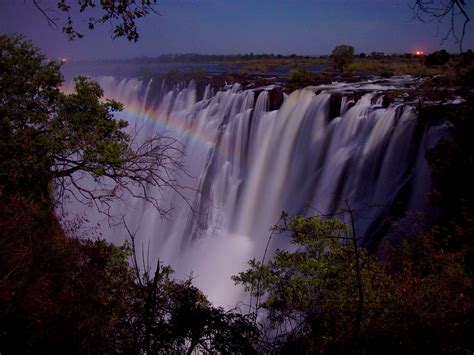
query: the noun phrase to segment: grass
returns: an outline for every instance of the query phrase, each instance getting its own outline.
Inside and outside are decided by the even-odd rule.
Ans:
[[[400,75],[404,74],[417,76],[420,75],[427,75],[427,68],[421,60],[417,58],[413,59],[391,58],[376,59],[368,58],[356,58],[353,63],[348,66],[348,71],[359,73],[371,73],[383,75]]]
[[[288,70],[297,69],[309,65],[330,64],[330,59],[328,58],[309,57],[301,58],[302,57],[293,58],[283,57],[285,58],[259,59],[253,59],[247,60],[243,59],[229,60],[222,63],[229,68],[234,67],[241,67],[240,71],[242,74],[246,74],[250,72],[263,72],[261,73],[269,72],[279,67],[287,68]]]
[[[423,76],[441,74],[447,70],[451,70],[455,65],[456,60],[451,60],[451,62],[445,66],[437,67],[429,67],[425,66],[423,58],[384,57],[379,59],[371,58],[354,58],[353,63],[348,66],[346,72],[353,74],[374,74],[386,76],[395,75],[404,75]],[[228,67],[240,67],[240,74],[247,74],[253,72],[260,72],[265,73],[281,67],[288,69],[290,77],[295,75],[294,70],[306,73],[308,65],[327,65],[327,71],[331,72],[333,69],[331,57],[302,57],[292,58],[286,57],[284,58],[262,59],[254,59],[248,60],[240,59],[225,61],[224,64]]]

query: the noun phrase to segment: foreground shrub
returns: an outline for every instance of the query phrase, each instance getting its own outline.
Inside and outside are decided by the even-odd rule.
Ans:
[[[262,353],[459,353],[471,351],[474,347],[471,337],[474,326],[474,284],[469,265],[469,251],[455,251],[447,249],[437,241],[433,231],[421,232],[387,250],[383,260],[368,255],[364,249],[357,246],[357,241],[344,224],[336,220],[313,217],[288,217],[273,230],[291,236],[295,251],[277,251],[271,260],[267,262],[254,259],[249,262],[250,268],[233,278],[235,282],[244,285],[247,292],[251,294],[255,311],[267,317],[262,326],[267,338],[260,344]]]
[[[292,217],[276,227],[276,231],[289,233],[297,250],[293,252],[278,250],[272,260],[266,263],[254,259],[249,262],[250,269],[234,277],[234,281],[244,285],[247,291],[254,297],[256,310],[268,315],[267,330],[263,333],[274,334],[264,345],[263,351],[295,353],[346,352],[374,342],[378,338],[397,330],[398,325],[392,317],[399,304],[390,279],[383,272],[380,264],[363,249],[356,247],[349,231],[345,225],[336,220],[330,220],[313,217]],[[396,343],[397,337],[389,340]]]
[[[118,247],[99,239],[93,240],[66,236],[62,228],[52,213],[41,209],[36,204],[19,200],[0,203],[0,350],[1,354],[56,353],[122,353],[133,354],[156,353],[183,353],[197,351],[252,354],[253,344],[258,334],[251,319],[238,313],[213,307],[203,294],[188,281],[176,281],[171,278],[172,270],[159,264],[154,271],[148,270],[144,272],[130,266],[131,249],[127,245]]]
[[[444,65],[448,63],[450,59],[450,55],[449,54],[446,50],[442,49],[443,50],[436,51],[426,56],[425,60],[425,64],[428,66]]]

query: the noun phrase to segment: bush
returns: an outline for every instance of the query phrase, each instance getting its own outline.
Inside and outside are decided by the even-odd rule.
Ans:
[[[177,189],[175,175],[181,168],[180,160],[182,152],[174,139],[153,133],[139,142],[135,140],[136,135],[126,132],[127,121],[114,118],[114,114],[122,110],[123,106],[114,100],[104,100],[102,88],[96,82],[84,77],[76,77],[74,93],[66,94],[59,91],[63,81],[59,64],[49,60],[29,42],[18,36],[0,35],[0,197],[19,195],[26,199],[40,201],[45,204],[60,203],[69,195],[86,204],[94,205],[107,215],[111,201],[128,194],[142,198],[150,203],[160,212],[164,213],[169,209],[161,206],[160,193],[135,193],[152,186]]]
[[[442,49],[443,50],[436,51],[426,56],[425,61],[425,65],[430,66],[444,65],[448,63],[450,58],[449,54],[446,50]]]
[[[332,58],[335,68],[340,71],[344,71],[344,70],[348,65],[352,63],[354,55],[354,49],[352,46],[344,45],[338,45],[333,49],[332,54]]]
[[[393,326],[391,318],[398,308],[398,301],[393,292],[393,286],[388,276],[384,274],[380,263],[363,249],[354,246],[355,241],[347,227],[338,220],[311,217],[305,218],[299,216],[285,219],[275,228],[275,232],[290,233],[296,252],[277,250],[272,260],[267,263],[253,259],[249,263],[250,269],[233,277],[234,281],[244,285],[254,298],[257,311],[261,308],[268,313],[268,335],[275,331],[279,334],[264,345],[263,353],[348,353],[365,343],[370,344],[377,338],[391,331],[398,332]]]
[[[300,84],[307,83],[312,81],[314,76],[313,74],[303,69],[302,70],[298,69],[294,69],[289,72],[288,77],[288,82],[294,84]]]
[[[0,354],[32,353],[99,354],[124,353],[128,354],[183,353],[253,353],[252,340],[257,333],[254,324],[248,317],[212,306],[203,294],[188,281],[180,282],[171,279],[171,268],[158,264],[153,272],[148,268],[144,271],[138,268],[133,246],[117,247],[103,240],[78,238],[79,222],[64,230],[55,213],[56,203],[70,188],[60,182],[67,178],[83,197],[107,203],[118,197],[119,189],[126,194],[133,187],[163,183],[163,175],[171,177],[179,166],[173,141],[155,135],[136,148],[130,135],[125,132],[126,122],[115,119],[113,113],[123,108],[117,101],[102,100],[103,92],[98,84],[83,77],[76,78],[75,93],[67,94],[59,92],[62,81],[59,64],[47,60],[42,53],[20,37],[0,35],[0,338]],[[87,191],[76,183],[85,175],[91,176],[99,188],[101,182],[114,189],[110,194],[101,189]],[[141,196],[161,212],[159,201],[146,193]],[[166,140],[167,149],[160,143]],[[131,256],[134,264],[128,264]]]
[[[158,265],[155,270],[140,271],[135,267],[131,267],[129,261],[135,250],[127,245],[118,247],[99,239],[94,240],[67,236],[54,215],[34,203],[17,200],[3,201],[0,205],[0,354],[50,354],[54,353],[75,354],[168,354],[199,352],[244,354],[255,354],[252,343],[258,333],[250,317],[212,306],[203,294],[188,281],[176,281],[171,278],[172,270],[166,266]],[[69,229],[77,232],[77,225]]]
[[[469,65],[473,63],[474,61],[474,52],[471,50],[469,50],[461,54],[462,62],[465,65]]]
[[[264,326],[264,334],[275,334],[261,344],[261,353],[359,353],[363,354],[382,353],[398,354],[425,353],[466,353],[473,349],[472,333],[474,328],[474,284],[471,267],[473,258],[472,229],[474,213],[464,214],[466,222],[459,223],[458,227],[463,228],[462,235],[455,237],[466,239],[461,248],[454,248],[438,235],[447,231],[423,228],[414,220],[410,231],[403,230],[405,239],[385,249],[382,254],[383,260],[369,255],[366,249],[358,246],[356,236],[341,221],[317,217],[290,217],[284,214],[280,224],[274,227],[273,232],[292,237],[293,251],[278,250],[270,261],[252,259],[249,263],[250,269],[233,277],[234,281],[245,286],[245,290],[253,296],[250,303],[258,311],[263,309],[268,318]]]

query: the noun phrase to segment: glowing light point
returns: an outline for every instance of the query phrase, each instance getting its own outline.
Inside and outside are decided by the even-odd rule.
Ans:
[[[420,50],[417,50],[415,53],[416,56],[423,56],[424,54],[424,52]]]

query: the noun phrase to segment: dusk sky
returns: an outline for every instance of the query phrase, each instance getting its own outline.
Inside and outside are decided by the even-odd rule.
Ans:
[[[207,53],[212,54],[255,53],[302,54],[307,55],[328,54],[337,44],[350,44],[359,52],[383,51],[387,53],[413,52],[416,48],[428,52],[442,48],[452,51],[459,50],[453,40],[440,44],[445,32],[442,28],[437,36],[437,24],[412,21],[412,13],[409,5],[412,0],[160,0],[157,6],[162,16],[150,15],[139,22],[140,38],[137,43],[130,43],[124,39],[110,40],[110,26],[104,25],[94,31],[84,30],[85,38],[69,42],[60,30],[52,31],[42,16],[29,0],[0,0],[0,33],[22,33],[51,57],[67,57],[73,59],[120,58],[154,56],[164,53]],[[464,48],[474,48],[473,25],[469,25]],[[54,9],[55,0],[41,0],[44,6]],[[83,27],[88,15],[76,18],[76,23]]]

